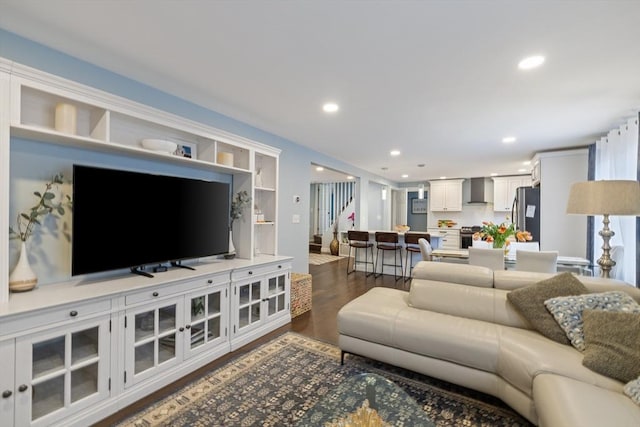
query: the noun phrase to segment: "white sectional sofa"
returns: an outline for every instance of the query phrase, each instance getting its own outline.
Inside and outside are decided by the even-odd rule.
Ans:
[[[513,271],[495,271],[477,266],[424,261],[415,266],[410,292],[378,286],[345,305],[338,314],[339,344],[342,352],[360,355],[405,368],[496,396],[534,424],[542,426],[593,426],[640,427],[640,407],[623,393],[624,383],[590,370],[582,364],[583,354],[570,345],[557,343],[537,332],[506,298],[510,290],[534,284],[554,275]],[[640,303],[640,290],[619,281],[578,276],[591,293],[622,289]]]

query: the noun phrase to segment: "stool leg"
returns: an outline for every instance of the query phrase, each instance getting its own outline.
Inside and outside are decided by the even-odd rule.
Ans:
[[[378,261],[380,258],[380,250],[378,247],[376,253],[376,258],[374,266],[374,278],[380,277],[379,276],[383,273],[378,274],[377,271],[377,267]],[[383,258],[381,263],[382,265],[382,271],[384,267],[384,251],[381,253],[383,254]]]

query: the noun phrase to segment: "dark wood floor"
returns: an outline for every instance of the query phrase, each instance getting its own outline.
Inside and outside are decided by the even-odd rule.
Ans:
[[[309,265],[309,272],[312,276],[312,310],[294,318],[291,323],[280,328],[243,347],[220,358],[200,369],[165,387],[94,425],[96,427],[106,427],[121,421],[140,410],[149,404],[159,400],[173,393],[192,381],[236,358],[271,340],[284,332],[291,331],[328,343],[337,345],[338,336],[337,329],[337,313],[343,305],[372,288],[378,286],[407,289],[410,282],[405,282],[401,279],[396,282],[392,276],[386,275],[376,278],[372,275],[367,278],[362,271],[346,275],[347,259],[344,258],[340,260],[320,265]]]

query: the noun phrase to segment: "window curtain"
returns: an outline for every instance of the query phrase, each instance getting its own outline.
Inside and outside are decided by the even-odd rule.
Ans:
[[[595,164],[595,180],[637,180],[638,172],[638,116],[626,120],[624,124],[617,129],[611,130],[608,135],[596,141]],[[610,227],[615,233],[610,242],[611,247],[616,249],[612,251],[612,257],[617,263],[612,277],[634,284],[636,283],[637,244],[636,231],[636,217],[630,216],[610,216]],[[594,237],[595,241],[593,259],[599,258],[602,252],[601,247],[602,238],[597,234],[602,228],[602,216],[595,216]]]

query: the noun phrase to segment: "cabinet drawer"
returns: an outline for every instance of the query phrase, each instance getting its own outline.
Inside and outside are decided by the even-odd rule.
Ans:
[[[278,263],[266,265],[262,265],[249,268],[234,270],[231,275],[232,282],[241,281],[250,278],[264,275],[280,271],[285,271],[291,269],[291,265],[288,261],[283,263]]]
[[[187,292],[193,290],[209,286],[213,286],[221,284],[228,283],[228,274],[220,274],[218,275],[206,276],[204,277],[183,282],[166,285],[151,287],[147,289],[133,293],[127,294],[125,297],[125,304],[128,305],[135,304],[143,302],[147,302],[164,297]]]
[[[45,310],[40,310],[36,313],[27,313],[15,316],[2,320],[2,326],[3,332],[10,334],[21,331],[45,326],[48,327],[61,323],[81,320],[93,314],[110,311],[111,307],[111,299],[103,299],[103,300],[70,304]]]

